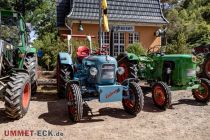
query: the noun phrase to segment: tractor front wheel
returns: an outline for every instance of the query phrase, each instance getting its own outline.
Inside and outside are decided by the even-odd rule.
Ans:
[[[26,113],[27,113],[31,97],[31,83],[30,76],[26,73],[19,72],[14,74],[10,77],[10,80],[7,85],[9,86],[6,88],[5,99],[5,112],[9,118],[18,119],[22,118]]]
[[[171,93],[169,87],[163,82],[159,82],[155,83],[152,87],[152,98],[155,105],[159,108],[165,110],[171,103]]]
[[[140,85],[139,85],[135,82],[131,82],[130,84],[129,82],[129,87],[128,91],[123,91],[123,95],[124,97],[122,101],[123,106],[126,112],[132,115],[136,115],[143,109],[144,103],[144,98]]]
[[[71,120],[75,122],[79,122],[82,118],[83,112],[83,104],[81,92],[79,86],[75,84],[68,84],[67,87],[67,96],[66,94],[68,108],[68,112]]]
[[[204,78],[201,78],[201,83],[198,89],[196,89],[192,90],[192,93],[194,97],[196,100],[196,101],[201,102],[208,102],[210,98],[210,81]]]

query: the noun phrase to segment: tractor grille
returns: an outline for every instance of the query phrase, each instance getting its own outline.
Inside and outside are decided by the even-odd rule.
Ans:
[[[106,64],[102,65],[101,79],[104,80],[113,80],[115,77],[115,65],[113,64]]]

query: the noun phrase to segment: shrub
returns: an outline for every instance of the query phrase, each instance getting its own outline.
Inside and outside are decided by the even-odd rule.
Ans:
[[[144,47],[143,47],[141,43],[134,43],[130,45],[129,46],[126,51],[129,53],[133,53],[137,55],[146,55],[146,51]]]

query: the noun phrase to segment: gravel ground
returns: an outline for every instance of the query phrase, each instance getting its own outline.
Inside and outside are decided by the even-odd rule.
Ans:
[[[32,99],[28,113],[24,118],[14,121],[7,119],[4,115],[4,103],[0,102],[0,139],[53,139],[83,140],[100,140],[98,139],[115,140],[127,139],[130,140],[172,140],[184,140],[210,140],[210,107],[209,105],[197,103],[193,98],[190,92],[183,91],[173,92],[173,105],[174,109],[169,109],[165,111],[162,111],[154,107],[150,94],[145,95],[145,103],[143,111],[138,116],[134,117],[125,113],[120,102],[100,104],[97,100],[88,102],[88,106],[92,109],[93,115],[89,112],[88,114],[88,108],[85,109],[84,118],[81,122],[76,124],[70,121],[66,109],[65,100],[61,100],[56,97],[56,92],[50,88],[45,87],[39,90],[40,92]],[[23,136],[19,137],[15,136],[5,136],[10,130],[28,130],[33,131],[33,136]],[[55,135],[58,131],[61,136],[51,136],[51,132]],[[48,129],[50,132],[49,136],[45,136]]]

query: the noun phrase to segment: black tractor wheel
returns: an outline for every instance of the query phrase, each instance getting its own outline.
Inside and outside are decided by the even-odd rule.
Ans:
[[[131,61],[128,60],[128,58],[124,58],[124,59],[118,62],[118,66],[121,67],[123,67],[125,71],[124,74],[120,75],[118,73],[117,78],[118,82],[121,83],[125,80],[129,78],[138,78],[137,73],[138,69],[137,71],[137,64],[135,62]]]
[[[125,97],[122,101],[123,106],[126,112],[132,115],[136,115],[143,109],[144,103],[144,97],[140,86],[135,82],[131,82],[130,84],[129,82],[129,92],[123,91],[123,96]]]
[[[36,92],[37,90],[37,81],[38,77],[37,68],[38,67],[37,56],[34,54],[30,54],[26,56],[24,64],[24,69],[26,69],[30,75],[31,81],[31,92],[33,96]]]
[[[73,77],[73,71],[71,67],[72,66],[67,65],[63,65],[59,63],[59,59],[58,58],[57,68],[56,73],[57,71],[57,94],[59,98],[65,98],[66,90],[66,86],[68,79],[72,79]]]
[[[4,97],[5,103],[5,112],[9,118],[18,119],[22,118],[27,112],[29,107],[31,96],[31,82],[30,77],[28,74],[19,72],[15,74],[13,74],[10,78],[10,80],[7,85],[9,86],[6,88],[5,99]]]
[[[83,104],[81,92],[79,86],[75,84],[68,84],[67,87],[67,96],[68,112],[71,120],[75,122],[79,122],[82,118],[83,112]]]
[[[164,110],[168,107],[170,107],[171,103],[171,92],[168,86],[163,82],[159,82],[155,83],[152,87],[152,98],[155,105],[159,108]]]
[[[206,78],[210,80],[210,56],[207,56],[203,64],[203,65],[202,69],[203,67],[203,72],[202,73],[204,74],[202,74],[204,78]]]
[[[208,102],[210,98],[210,81],[208,79],[202,78],[201,79],[201,83],[199,88],[197,89],[192,90],[193,97],[194,97],[196,101],[201,102]]]

